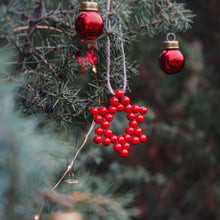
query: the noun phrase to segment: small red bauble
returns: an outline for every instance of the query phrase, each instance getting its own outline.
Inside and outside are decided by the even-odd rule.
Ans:
[[[130,98],[128,96],[124,96],[123,98],[122,96],[121,103],[124,105],[128,105],[130,102]]]
[[[90,109],[90,113],[93,115],[94,115],[98,114],[99,111],[97,107],[93,107]]]
[[[105,136],[110,138],[113,134],[113,131],[110,129],[106,129],[104,132],[104,134]]]
[[[124,105],[120,103],[117,105],[117,110],[118,112],[122,112],[124,109]]]
[[[94,2],[83,2],[81,6],[82,13],[81,11],[77,17],[75,23],[75,28],[78,35],[83,39],[92,40],[97,38],[103,33],[104,27],[104,22],[102,17],[98,12],[98,4]]]
[[[122,98],[123,96],[123,91],[119,89],[115,90],[115,97],[118,98]]]
[[[107,108],[103,106],[99,108],[99,114],[104,115],[106,114],[108,110],[107,109]]]
[[[103,117],[102,116],[97,114],[96,116],[95,114],[94,121],[97,123],[101,123],[103,121]]]
[[[108,113],[108,114],[105,115],[105,120],[109,122],[111,122],[113,119],[113,115]]]
[[[109,138],[105,137],[102,141],[103,145],[105,146],[109,146],[111,144],[111,140]]]
[[[122,149],[120,152],[120,156],[123,157],[127,157],[129,153],[127,149]]]
[[[181,71],[184,65],[184,57],[182,53],[179,49],[179,41],[177,41],[175,40],[175,35],[172,33],[171,33],[167,35],[167,40],[168,41],[164,41],[164,49],[165,49],[162,53],[159,58],[159,65],[162,71],[166,73],[167,74],[175,74]],[[172,35],[174,36],[174,40],[170,41],[168,38],[171,34]]]
[[[81,74],[84,74],[85,72],[84,68],[83,70],[82,68],[80,71]]]
[[[113,143],[117,143],[118,139],[119,138],[115,135],[114,134],[111,138],[111,142]]]
[[[114,106],[109,106],[108,109],[109,113],[114,114],[117,112],[117,108]]]
[[[147,136],[143,134],[139,136],[140,141],[142,142],[146,142],[147,140]]]
[[[128,113],[132,111],[132,106],[133,105],[130,104],[126,105],[124,110],[126,110],[124,111]]]
[[[140,141],[139,137],[135,136],[133,136],[131,140],[131,143],[134,145],[136,145],[140,143]]]
[[[94,142],[97,144],[101,143],[102,141],[102,137],[100,135],[96,135],[94,138]]]
[[[116,106],[120,103],[119,102],[118,98],[114,97],[113,96],[110,100],[110,104]]]
[[[130,120],[134,120],[136,117],[137,116],[133,113],[129,113],[127,116],[127,119]]]
[[[137,122],[141,123],[142,122],[144,121],[144,116],[141,114],[137,115],[136,118]]]
[[[102,121],[101,123],[101,127],[105,129],[109,128],[110,124],[108,121]]]
[[[129,151],[131,144],[136,145],[141,142],[145,142],[147,139],[146,135],[142,134],[142,128],[138,127],[138,123],[143,122],[144,118],[143,115],[147,113],[147,107],[140,107],[137,105],[130,105],[130,98],[126,96],[123,96],[123,91],[119,89],[115,91],[115,96],[110,99],[110,105],[107,110],[106,106],[101,106],[99,109],[94,107],[89,111],[94,115],[94,121],[102,126],[96,128],[95,131],[96,135],[94,139],[95,143],[101,143],[105,146],[109,146],[112,142],[114,150],[120,152],[120,156],[124,157],[128,156]],[[113,115],[117,112],[121,112],[123,111],[127,113],[127,118],[129,121],[129,126],[125,130],[125,134],[116,136],[111,129],[109,129],[110,124],[113,120]]]
[[[116,143],[116,145],[115,143],[113,147],[115,151],[121,151],[122,147],[122,145],[118,143]]]
[[[102,128],[101,127],[97,127],[95,130],[95,133],[98,135],[102,135],[104,132]]]

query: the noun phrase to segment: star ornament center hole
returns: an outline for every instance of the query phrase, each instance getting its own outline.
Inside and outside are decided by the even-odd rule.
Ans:
[[[144,115],[147,114],[148,110],[145,106],[141,107],[137,105],[130,105],[130,99],[128,96],[124,96],[123,91],[118,88],[115,92],[115,96],[110,99],[110,105],[108,108],[104,106],[99,107],[91,107],[90,112],[94,117],[94,121],[99,125],[95,130],[96,135],[93,140],[97,144],[103,144],[104,146],[108,146],[112,144],[115,151],[119,152],[121,157],[127,157],[129,153],[129,149],[131,148],[131,145],[137,145],[142,142],[142,143],[147,141],[147,136],[143,133],[142,129],[137,125],[144,121]],[[110,128],[111,123],[114,119],[114,115],[118,112],[119,113],[126,112],[127,116],[128,123],[124,134],[118,135],[114,134],[114,133]]]

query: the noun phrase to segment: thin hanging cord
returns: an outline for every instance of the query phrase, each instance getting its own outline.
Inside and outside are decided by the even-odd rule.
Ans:
[[[110,72],[111,56],[111,52],[110,47],[111,49],[111,43],[109,35],[107,35],[106,53],[107,55],[107,86],[110,92],[110,93],[114,95],[115,93],[111,85],[110,80]],[[123,87],[123,93],[127,92],[126,91],[127,85],[127,77],[126,62],[125,58],[124,45],[122,40],[121,45],[121,47],[123,63],[124,74]],[[106,23],[108,27],[110,26],[110,22],[108,18],[110,9],[110,4],[111,0],[108,0],[107,3],[107,9],[106,7],[107,14],[107,18]],[[119,27],[121,34],[122,32],[122,30],[121,25],[120,23]]]

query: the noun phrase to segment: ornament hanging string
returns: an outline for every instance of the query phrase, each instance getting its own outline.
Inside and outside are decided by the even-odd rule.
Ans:
[[[106,47],[107,61],[107,86],[109,90],[112,95],[115,95],[115,93],[111,85],[110,79],[111,77],[110,71],[111,57],[111,43],[109,35],[107,35],[107,43]],[[123,82],[123,88],[122,90],[124,94],[126,92],[127,84],[127,75],[126,62],[125,58],[124,45],[122,40],[121,45],[121,47],[123,63],[123,69],[124,73]],[[107,3],[107,14],[108,16],[109,15],[110,5],[111,0],[108,0]],[[108,27],[110,26],[110,22],[107,16],[106,25],[107,23]],[[122,28],[120,23],[119,25],[119,29],[122,34]]]

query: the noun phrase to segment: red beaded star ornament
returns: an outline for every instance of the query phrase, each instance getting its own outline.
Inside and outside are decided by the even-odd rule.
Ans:
[[[101,125],[95,129],[96,136],[94,137],[94,141],[97,145],[101,143],[105,146],[109,146],[112,142],[115,151],[119,152],[121,157],[126,157],[128,156],[131,145],[136,145],[142,142],[147,142],[147,136],[142,133],[142,129],[137,125],[144,121],[144,115],[149,111],[145,106],[141,107],[137,105],[130,105],[130,99],[128,96],[124,96],[123,91],[118,88],[115,92],[115,96],[110,99],[110,104],[111,104],[108,108],[104,106],[99,107],[91,107],[90,112],[94,117],[94,122]],[[117,112],[123,112],[123,111],[127,113],[127,118],[129,121],[129,126],[125,130],[125,134],[117,136],[113,132],[109,127],[114,118],[113,114]]]

